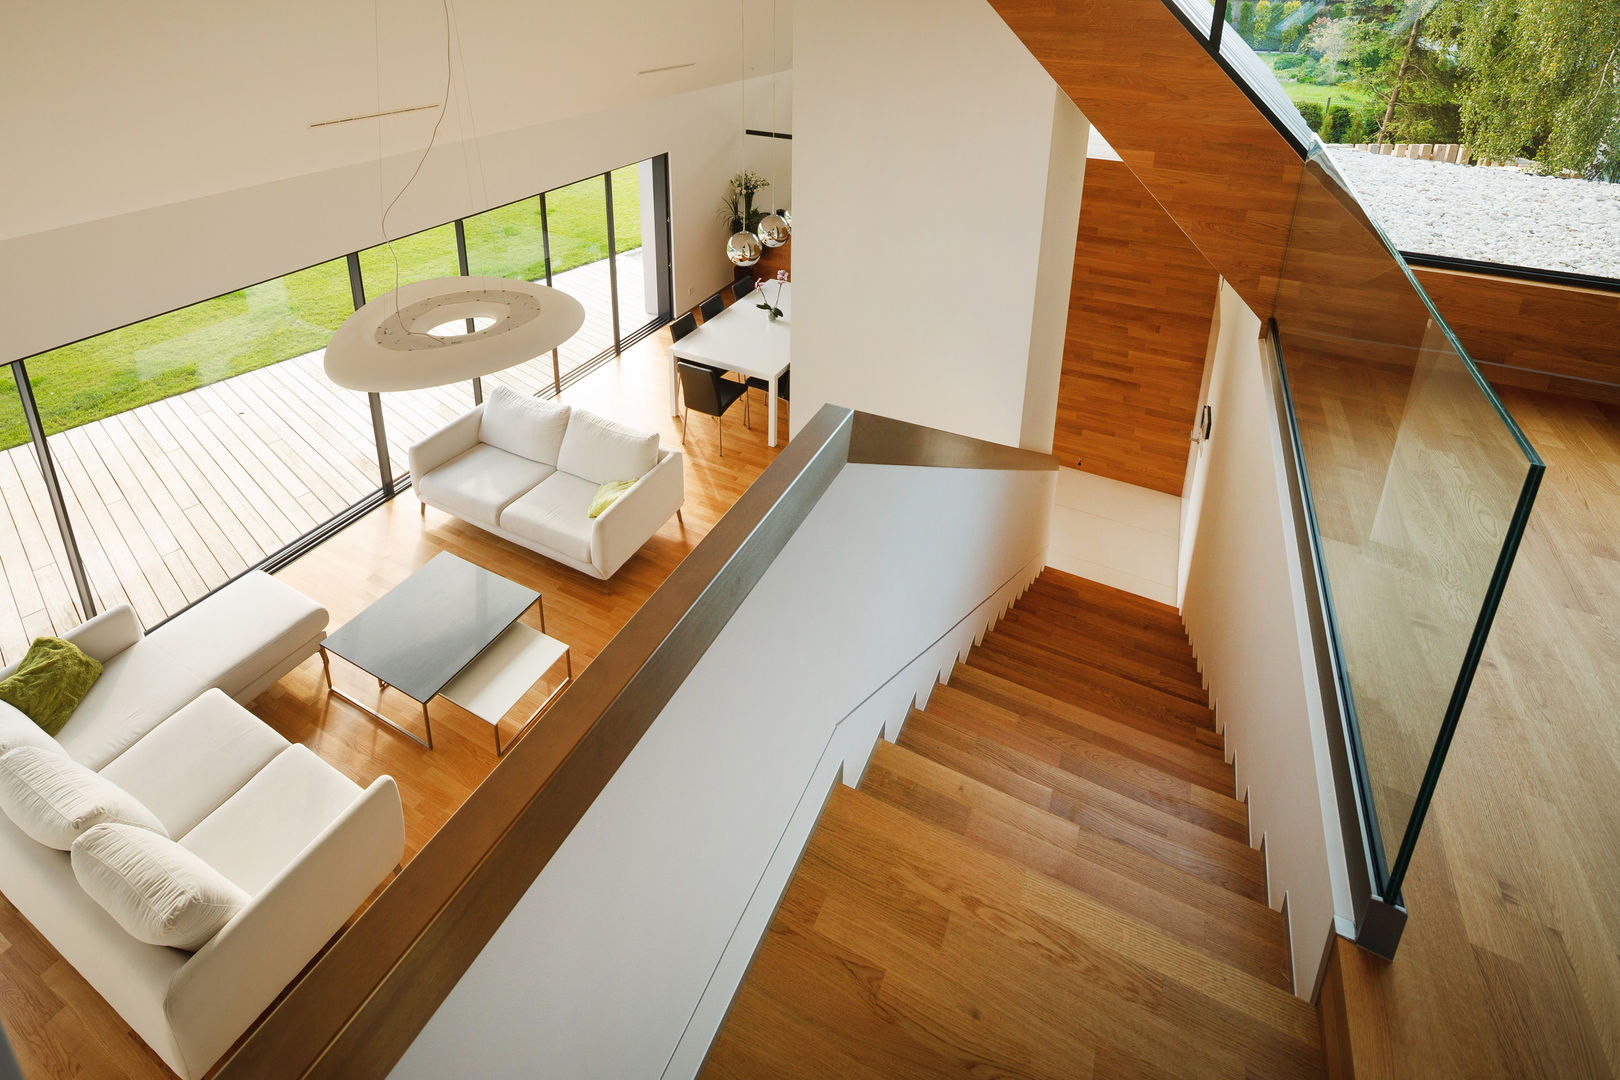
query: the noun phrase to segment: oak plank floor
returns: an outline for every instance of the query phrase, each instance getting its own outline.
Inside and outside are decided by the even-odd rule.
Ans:
[[[717,457],[711,418],[704,417],[685,446],[687,495],[681,523],[672,520],[608,583],[590,578],[430,509],[422,518],[416,498],[406,491],[285,568],[278,576],[328,606],[334,629],[441,550],[452,552],[543,592],[547,632],[570,644],[577,676],[778,453],[765,445],[763,400],[757,398],[752,430],[743,426],[739,408],[726,416],[726,456]],[[311,658],[251,704],[254,712],[292,741],[302,742],[362,786],[384,772],[396,777],[405,811],[407,862],[493,768],[495,761],[490,726],[442,699],[430,704],[436,747],[431,752],[384,728],[347,703],[326,696],[318,658]],[[0,1016],[26,1077],[165,1077],[173,1075],[98,995],[13,908],[0,897]],[[659,433],[665,446],[681,446],[679,423],[667,411],[667,330],[662,330],[564,391],[562,399]],[[366,678],[334,659],[334,677],[358,696],[367,690]],[[405,724],[419,723],[419,716],[388,699],[383,709]],[[536,707],[552,684],[546,682],[511,714]],[[547,738],[543,719],[524,738]],[[788,414],[782,409],[778,437],[785,445]]]

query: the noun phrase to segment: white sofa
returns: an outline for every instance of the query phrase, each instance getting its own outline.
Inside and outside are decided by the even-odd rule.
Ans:
[[[269,576],[255,571],[146,635],[128,606],[114,608],[63,635],[103,663],[103,673],[56,737],[18,729],[10,717],[6,745],[50,745],[110,780],[146,805],[173,838],[241,888],[251,900],[195,953],[145,943],[133,937],[79,886],[67,852],[43,846],[0,814],[0,891],[168,1064],[182,1077],[202,1077],[402,860],[404,840],[401,800],[393,780],[384,775],[363,790],[300,744],[292,744],[241,706],[316,651],[328,621],[326,610]]]
[[[684,497],[683,455],[659,446],[658,436],[623,427],[586,410],[527,396],[498,384],[482,404],[410,448],[409,462],[416,493],[424,508],[432,506],[558,562],[603,580],[611,577],[681,507]],[[595,520],[586,514],[600,484],[625,480],[638,481]]]

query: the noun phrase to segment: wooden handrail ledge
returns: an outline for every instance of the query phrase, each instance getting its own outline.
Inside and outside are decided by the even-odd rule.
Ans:
[[[561,696],[548,714],[547,727],[559,738],[520,740],[420,852],[240,1043],[215,1074],[217,1080],[384,1076],[392,1068],[545,866],[844,465],[849,462],[968,468],[1057,469],[1055,458],[825,405]]]

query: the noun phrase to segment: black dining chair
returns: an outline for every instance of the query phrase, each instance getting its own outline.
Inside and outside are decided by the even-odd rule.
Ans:
[[[696,319],[692,312],[687,312],[674,320],[671,324],[672,339],[677,342],[687,336],[695,330],[697,326]]]
[[[741,300],[752,291],[754,290],[754,282],[752,278],[741,278],[734,281],[731,287],[734,301]]]
[[[790,368],[782,373],[778,381],[778,396],[784,401],[790,400],[790,376],[791,372]],[[752,388],[760,389],[768,394],[770,390],[770,380],[760,377],[747,377],[747,385]]]
[[[723,413],[747,392],[747,383],[723,379],[718,369],[677,359],[677,368],[685,404],[682,421],[683,434],[682,441],[684,446],[689,425],[688,416],[692,409],[715,417],[717,425],[717,437],[719,453],[723,458]]]
[[[705,323],[720,313],[724,306],[723,289],[706,299],[698,307]]]

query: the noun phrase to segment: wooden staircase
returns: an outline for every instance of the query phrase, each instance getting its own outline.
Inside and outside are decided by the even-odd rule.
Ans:
[[[1321,1075],[1322,1055],[1316,1010],[1291,994],[1286,922],[1267,906],[1263,858],[1246,843],[1248,825],[1176,610],[1048,568],[922,711],[912,710],[897,745],[880,741],[858,790],[837,785],[705,1065],[705,1076],[717,1078],[1162,1077],[1288,1077]]]

